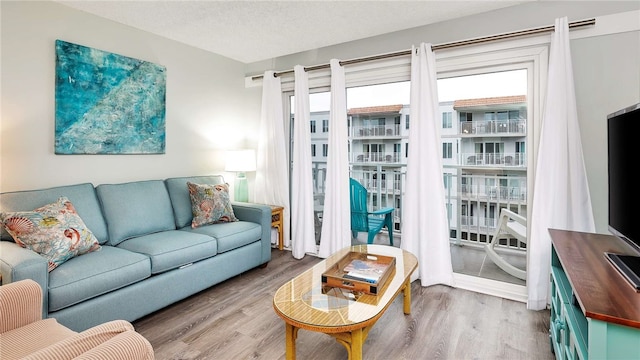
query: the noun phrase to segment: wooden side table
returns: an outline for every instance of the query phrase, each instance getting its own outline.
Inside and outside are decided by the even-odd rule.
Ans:
[[[278,249],[283,250],[284,245],[283,224],[283,220],[284,214],[283,216],[284,207],[281,206],[271,205],[272,218],[271,227],[278,229]]]

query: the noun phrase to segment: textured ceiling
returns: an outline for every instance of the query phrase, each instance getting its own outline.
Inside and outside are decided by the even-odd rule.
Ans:
[[[246,63],[254,62],[406,29],[497,9],[529,1],[427,1],[302,1],[210,1],[176,0],[134,1],[57,0],[59,3],[127,25]]]

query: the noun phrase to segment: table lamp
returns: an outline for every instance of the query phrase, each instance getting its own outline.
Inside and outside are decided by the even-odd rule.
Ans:
[[[246,172],[252,171],[256,171],[256,155],[254,149],[249,149],[245,150],[233,150],[227,151],[226,160],[225,171],[232,172],[236,172],[234,188],[234,201],[244,202],[248,202],[248,184],[246,176]]]

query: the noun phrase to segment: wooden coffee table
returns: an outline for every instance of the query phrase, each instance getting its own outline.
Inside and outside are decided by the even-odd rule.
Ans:
[[[346,347],[350,360],[362,360],[362,348],[369,331],[397,296],[402,292],[404,293],[404,314],[410,314],[411,294],[410,276],[418,266],[417,258],[411,253],[391,246],[377,245],[358,245],[343,249],[284,284],[275,293],[273,303],[275,311],[285,322],[286,348],[286,359],[296,359],[296,348],[295,344],[298,330],[302,329],[329,334]],[[323,287],[321,278],[322,274],[351,251],[361,252],[378,255],[392,256],[396,258],[395,273],[387,281],[377,295],[357,293],[344,289]]]

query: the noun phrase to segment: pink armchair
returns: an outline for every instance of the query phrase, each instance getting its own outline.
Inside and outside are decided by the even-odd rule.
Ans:
[[[122,320],[111,321],[91,328],[79,333],[73,331],[60,324],[53,318],[42,319],[42,290],[36,282],[31,280],[23,280],[0,286],[0,346],[0,358],[4,360],[17,359],[142,359],[154,359],[154,352],[152,346],[143,336],[136,332],[129,322]]]

